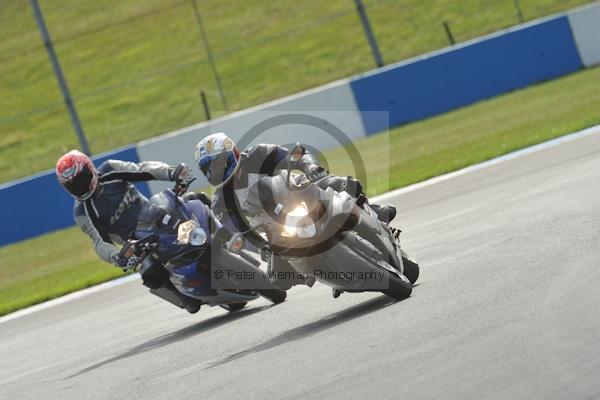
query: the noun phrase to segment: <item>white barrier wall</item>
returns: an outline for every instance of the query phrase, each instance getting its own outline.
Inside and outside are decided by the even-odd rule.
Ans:
[[[595,4],[572,11],[568,13],[568,18],[573,34],[582,62],[585,67],[591,67],[600,64],[600,2]]]
[[[195,165],[194,150],[196,143],[210,133],[224,132],[245,148],[252,144],[265,143],[273,143],[284,145],[299,142],[320,151],[344,145],[343,141],[336,140],[329,131],[339,129],[350,142],[365,136],[365,130],[348,81],[339,81],[331,84],[236,113],[208,122],[201,123],[160,137],[142,142],[137,147],[140,160],[160,160],[172,164],[183,162],[193,167],[195,175],[198,179],[194,184],[193,189],[205,187],[207,183]],[[150,182],[150,188],[153,193],[164,189],[166,185],[160,182]],[[255,132],[249,131],[266,120],[277,126],[260,128]]]

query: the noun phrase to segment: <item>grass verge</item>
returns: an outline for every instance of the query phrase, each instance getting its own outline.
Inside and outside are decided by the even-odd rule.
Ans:
[[[479,103],[456,111],[398,128],[357,142],[370,176],[380,175],[390,179],[372,180],[368,181],[368,193],[372,195],[420,181],[507,153],[514,150],[547,140],[600,123],[600,68],[595,68]],[[87,237],[76,228],[71,228],[0,249],[0,315],[79,289],[122,275],[119,270],[98,260]],[[325,155],[332,171],[337,174],[353,173],[353,166],[340,148],[329,152]],[[380,163],[381,151],[389,151],[389,164]]]

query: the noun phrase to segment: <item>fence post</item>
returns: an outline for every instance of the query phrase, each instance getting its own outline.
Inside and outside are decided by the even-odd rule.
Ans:
[[[443,25],[449,41],[451,45],[453,45],[455,44],[455,40],[450,29],[450,27],[447,21],[445,21],[444,20]]]
[[[191,3],[194,10],[194,14],[200,31],[207,55],[216,83],[219,94],[225,111],[229,111],[228,105],[222,86],[220,76],[216,67],[212,51],[210,47],[198,7],[197,8],[196,0],[191,0]]]
[[[72,98],[68,87],[66,79],[63,74],[61,67],[56,54],[54,50],[50,35],[46,27],[41,10],[37,1],[38,0],[29,0],[35,18],[52,65],[54,73],[63,96],[64,101],[67,107],[73,127],[78,137],[81,149],[86,155],[91,155],[90,149],[84,133]]]
[[[520,22],[521,23],[525,22],[524,21],[524,19],[523,15],[519,0],[513,0],[514,5],[516,9],[517,15]]]
[[[200,94],[201,100],[203,104],[205,115],[207,120],[211,121],[211,116],[209,107],[205,93],[201,89]]]
[[[358,14],[360,19],[372,53],[377,67],[382,67],[384,64],[378,45],[377,41],[371,28],[369,20],[364,6],[361,0],[354,0]]]

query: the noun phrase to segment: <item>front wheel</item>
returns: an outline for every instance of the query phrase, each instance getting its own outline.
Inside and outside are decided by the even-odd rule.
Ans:
[[[239,303],[232,303],[228,304],[220,305],[220,307],[230,312],[233,312],[238,311],[242,309],[246,306],[247,302],[241,302]]]
[[[419,276],[420,269],[418,264],[406,253],[402,249],[401,251],[402,261],[404,269],[404,274],[409,280],[411,284],[414,284],[417,280]]]
[[[406,276],[402,275],[401,277],[390,275],[389,278],[389,286],[387,290],[383,290],[382,292],[391,297],[397,300],[402,300],[407,298],[411,296],[412,290],[412,285]]]
[[[264,289],[262,290],[258,290],[257,292],[262,296],[266,298],[274,304],[279,304],[286,300],[287,294],[285,290],[271,289]]]

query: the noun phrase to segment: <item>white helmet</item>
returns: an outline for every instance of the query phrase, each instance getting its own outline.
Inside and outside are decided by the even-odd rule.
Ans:
[[[216,133],[208,136],[203,139],[196,145],[195,152],[195,157],[196,163],[211,185],[218,187],[228,182],[232,177],[239,164],[240,152],[234,142],[228,136],[223,133]]]

